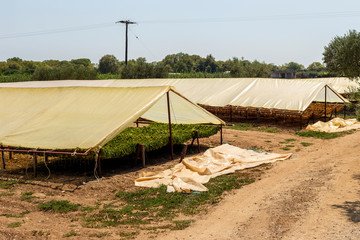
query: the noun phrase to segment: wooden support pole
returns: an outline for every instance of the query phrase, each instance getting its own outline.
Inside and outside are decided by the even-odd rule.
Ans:
[[[11,161],[12,157],[12,152],[10,150],[9,154],[9,158]]]
[[[222,146],[223,142],[223,128],[221,123],[220,128],[220,143]]]
[[[195,131],[195,136],[197,140],[197,147],[199,154],[201,151],[200,150],[199,137],[198,131]]]
[[[303,112],[301,112],[300,115],[300,131],[302,128],[302,119],[303,121],[302,116]]]
[[[187,152],[187,149],[188,145],[186,144],[184,144],[182,150],[180,160],[180,162],[179,160],[180,164],[185,157]]]
[[[35,153],[33,153],[33,163],[34,177],[37,177],[37,154]]]
[[[139,127],[139,123],[137,118],[136,123],[136,127]]]
[[[6,169],[5,160],[5,156],[4,151],[1,151],[2,155],[3,169],[5,170]]]
[[[343,112],[343,116],[345,117],[343,117],[345,120],[346,116],[346,105],[344,105]]]
[[[140,153],[141,149],[140,144],[137,144],[136,153],[135,151],[134,163],[133,161],[134,166],[136,166]]]
[[[142,165],[144,169],[146,167],[145,162],[145,146],[142,144],[140,144],[141,151],[141,155]]]
[[[169,131],[170,147],[171,154],[171,158],[172,160],[174,159],[173,148],[173,142],[172,133],[171,118],[170,105],[169,92],[167,92],[167,101],[168,115]]]

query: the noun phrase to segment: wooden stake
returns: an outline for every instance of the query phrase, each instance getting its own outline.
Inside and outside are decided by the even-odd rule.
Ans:
[[[182,150],[180,160],[180,162],[179,160],[180,164],[185,157],[187,152],[187,149],[188,145],[186,144],[184,144]]]
[[[37,177],[37,154],[35,153],[33,153],[33,163],[34,177]]]
[[[2,152],[2,157],[3,167],[4,171],[6,169],[5,160],[5,156],[4,151],[0,151]]]
[[[145,162],[145,148],[143,144],[141,144],[140,147],[141,147],[141,151],[142,155],[141,156],[143,169],[144,168],[146,167]]]
[[[222,146],[223,142],[223,128],[221,123],[220,128],[220,143]]]

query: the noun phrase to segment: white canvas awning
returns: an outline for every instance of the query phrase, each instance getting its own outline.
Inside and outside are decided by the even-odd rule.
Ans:
[[[214,106],[223,106],[230,105],[246,107],[266,108],[299,111],[303,111],[314,101],[325,102],[325,87],[330,91],[327,91],[326,101],[330,103],[345,102],[349,102],[339,94],[329,85],[322,81],[306,79],[283,79],[261,78],[216,78],[212,79],[152,79],[130,80],[85,80],[77,81],[71,80],[65,81],[29,82],[0,84],[0,87],[10,87],[14,86],[29,87],[37,87],[80,86],[126,87],[153,86],[174,86],[177,91],[184,95],[192,101],[199,104]]]
[[[41,88],[0,88],[0,144],[14,147],[48,149],[87,149],[91,148],[98,149],[109,141],[141,116],[147,119],[164,123],[168,123],[167,93],[169,93],[172,122],[198,124],[202,123],[219,124],[224,124],[223,121],[190,101],[175,91],[169,85],[159,87],[132,87],[128,88],[112,87],[63,87]]]

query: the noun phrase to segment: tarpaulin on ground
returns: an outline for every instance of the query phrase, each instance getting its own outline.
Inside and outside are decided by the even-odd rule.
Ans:
[[[45,87],[74,86],[92,86],[115,87],[167,86],[174,86],[177,91],[187,97],[193,102],[200,104],[220,107],[228,105],[247,107],[303,111],[314,101],[322,102],[337,103],[347,102],[347,100],[341,96],[329,85],[322,81],[316,81],[308,79],[283,79],[261,78],[205,78],[203,79],[151,79],[117,80],[79,80],[35,82],[9,83],[0,84],[0,87],[12,87],[16,86],[25,87]],[[325,87],[327,89],[325,98]]]
[[[335,118],[327,122],[325,122],[319,121],[314,124],[310,125],[307,126],[306,130],[312,131],[331,132],[339,132],[351,130],[360,128],[360,123],[355,119],[349,119]]]
[[[168,123],[167,93],[169,93],[170,110],[173,122],[193,124],[203,123],[218,124],[224,124],[224,122],[215,116],[188,100],[168,86],[158,87],[132,87],[126,88],[114,87],[62,87],[40,88],[0,88],[0,145],[16,147],[48,149],[79,149],[100,148],[140,117],[154,121]]]
[[[198,191],[207,191],[207,188],[203,184],[208,182],[212,178],[226,174],[233,173],[237,170],[254,167],[266,163],[289,159],[292,155],[292,153],[284,154],[280,154],[264,152],[258,152],[251,150],[242,149],[228,144],[222,144],[224,145],[209,149],[202,154],[197,156],[185,158],[182,162],[176,165],[172,168],[159,173],[145,173],[143,177],[136,179],[135,184],[136,186],[147,187],[158,187],[161,185],[168,185],[168,191],[187,191],[191,190]]]

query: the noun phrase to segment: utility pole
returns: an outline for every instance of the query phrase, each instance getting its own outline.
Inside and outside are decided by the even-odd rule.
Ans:
[[[136,24],[136,22],[133,22],[129,20],[122,20],[115,23],[122,23],[126,25],[126,31],[125,35],[126,33],[125,48],[125,63],[127,66],[128,56],[128,25],[131,24]]]

